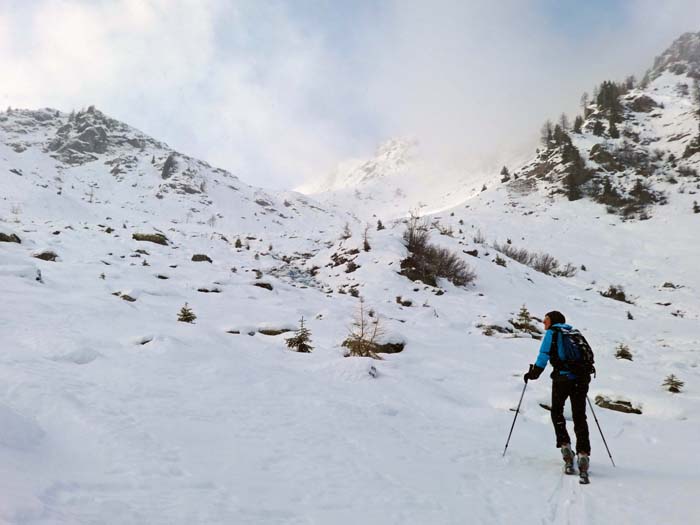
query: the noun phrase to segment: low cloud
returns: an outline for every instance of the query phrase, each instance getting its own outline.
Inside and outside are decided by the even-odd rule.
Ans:
[[[228,169],[253,184],[286,189],[329,172],[334,164],[347,156],[369,155],[379,141],[395,136],[416,136],[435,157],[470,168],[494,167],[535,148],[540,123],[563,112],[576,113],[580,94],[603,80],[641,73],[682,32],[700,30],[700,7],[694,2],[593,2],[567,11],[542,0],[516,2],[386,1],[379,4],[359,2],[350,6],[317,4],[168,0],[119,0],[104,2],[48,0],[27,3],[9,2],[0,7],[0,61],[4,69],[0,103],[17,107],[54,107],[66,111],[92,104],[182,151]]]

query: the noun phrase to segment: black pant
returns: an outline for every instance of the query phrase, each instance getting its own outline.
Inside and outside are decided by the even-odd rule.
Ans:
[[[590,445],[586,411],[586,401],[590,377],[583,380],[554,377],[552,388],[552,397],[551,416],[556,435],[556,447],[571,443],[564,416],[564,407],[566,399],[570,397],[576,440],[576,452],[590,454]]]

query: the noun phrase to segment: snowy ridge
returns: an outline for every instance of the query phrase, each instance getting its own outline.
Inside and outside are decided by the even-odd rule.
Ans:
[[[91,109],[74,115],[18,110],[0,115],[0,235],[0,275],[4,299],[0,314],[0,520],[6,523],[251,523],[417,524],[434,523],[693,523],[699,516],[694,503],[700,483],[692,442],[700,432],[700,293],[698,215],[691,212],[694,187],[658,180],[668,199],[642,222],[606,213],[605,206],[587,199],[569,201],[558,194],[558,173],[524,174],[512,183],[454,187],[451,193],[423,189],[423,211],[441,209],[428,217],[431,241],[457,254],[476,271],[476,282],[461,288],[441,279],[435,288],[399,275],[405,256],[403,213],[422,199],[400,144],[380,154],[375,171],[362,168],[313,198],[290,192],[266,192],[146,136]],[[532,314],[535,328],[546,311],[559,308],[595,348],[597,373],[588,397],[628,403],[642,414],[595,409],[618,468],[610,464],[593,419],[589,418],[593,450],[590,487],[563,476],[547,408],[550,389],[546,376],[529,384],[506,458],[501,456],[528,364],[534,361],[540,341],[513,323],[524,304]],[[689,97],[676,89],[680,76],[660,75],[644,92],[665,106],[639,118],[634,131],[678,155],[687,147],[693,116]],[[342,344],[361,297],[382,321],[386,342],[404,344],[403,351],[377,360],[345,356]],[[578,270],[570,277],[547,276],[496,251],[495,244],[549,254]],[[284,341],[303,317],[312,334],[312,354],[290,353]],[[606,140],[584,133],[573,139],[589,164],[591,147]],[[661,384],[670,373],[686,382],[680,394],[670,394]],[[629,304],[601,296],[612,285],[623,287]],[[176,321],[186,302],[198,318],[193,324]],[[614,357],[620,342],[629,346],[633,361]],[[138,239],[138,234],[164,234],[164,245]],[[657,175],[666,178],[672,169],[666,153]],[[405,200],[395,196],[398,179],[407,187]],[[373,212],[387,228],[377,229]],[[54,261],[35,256],[53,252]]]

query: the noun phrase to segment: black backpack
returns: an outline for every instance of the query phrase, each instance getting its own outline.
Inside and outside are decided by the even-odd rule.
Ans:
[[[554,369],[558,371],[568,371],[580,377],[596,373],[594,362],[594,354],[592,349],[582,334],[576,329],[567,329],[559,327],[552,327],[553,334],[552,343],[550,349],[550,361]],[[558,350],[558,334],[562,334],[563,347],[562,352],[564,359],[560,358]]]

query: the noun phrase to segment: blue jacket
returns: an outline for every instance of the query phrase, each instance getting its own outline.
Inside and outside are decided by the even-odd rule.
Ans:
[[[550,328],[545,334],[543,338],[535,365],[543,369],[546,368],[547,363],[550,361],[550,351],[552,343],[552,338],[555,332]],[[557,345],[559,356],[563,361],[564,355],[562,354],[563,342],[561,333],[557,333],[558,340]],[[559,375],[566,376],[570,379],[575,379],[576,376],[573,373],[565,371],[560,371]],[[551,327],[557,327],[569,330],[573,328],[570,324],[555,324]]]

